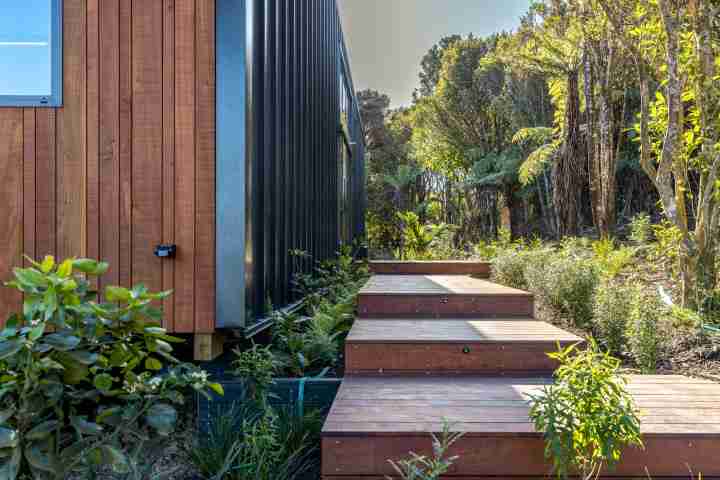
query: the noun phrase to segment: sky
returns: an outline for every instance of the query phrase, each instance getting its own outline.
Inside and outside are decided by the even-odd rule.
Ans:
[[[52,93],[51,85],[50,10],[51,1],[47,0],[26,0],[18,1],[0,0],[0,73],[0,95],[31,95],[44,96]]]
[[[455,34],[483,36],[496,32],[514,30],[519,24],[519,19],[528,9],[531,0],[339,0],[344,30],[348,47],[354,83],[357,90],[374,89],[388,94],[391,98],[393,108],[411,103],[413,90],[417,87],[420,62],[425,53],[444,36]]]

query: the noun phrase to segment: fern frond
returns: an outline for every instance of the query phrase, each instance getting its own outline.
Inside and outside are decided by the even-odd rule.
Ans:
[[[553,129],[549,127],[530,127],[524,128],[516,132],[512,139],[513,144],[524,145],[528,144],[541,145],[551,142],[554,135]]]
[[[525,186],[533,182],[538,175],[544,170],[547,164],[558,152],[561,145],[560,140],[543,145],[532,152],[521,166],[519,170],[519,178],[521,183]]]

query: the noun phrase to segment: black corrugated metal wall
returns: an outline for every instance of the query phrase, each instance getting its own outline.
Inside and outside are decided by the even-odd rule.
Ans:
[[[364,151],[359,114],[349,69],[336,0],[248,0],[247,76],[246,255],[246,284],[248,315],[257,319],[265,314],[268,301],[276,308],[294,301],[291,282],[296,262],[289,253],[296,249],[309,253],[314,260],[325,260],[335,255],[340,243],[339,204],[341,154],[343,129],[352,154],[347,188],[351,210],[351,238],[361,238],[364,233]],[[341,125],[341,97],[347,90],[352,98],[347,129]],[[300,268],[307,273],[313,266],[313,261],[300,262]],[[249,317],[246,326],[253,323]]]

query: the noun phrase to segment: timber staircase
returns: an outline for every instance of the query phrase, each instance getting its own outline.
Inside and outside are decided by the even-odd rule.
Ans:
[[[551,465],[544,457],[544,441],[528,419],[528,396],[551,382],[555,363],[546,355],[558,346],[579,342],[580,338],[546,323],[534,319],[532,294],[500,286],[479,277],[488,277],[489,264],[481,262],[371,262],[374,275],[359,294],[359,315],[346,341],[346,376],[323,428],[322,451],[322,472],[324,480],[379,480],[395,473],[387,460],[406,458],[409,452],[431,454],[430,432],[440,432],[444,418],[465,434],[450,453],[459,457],[446,477],[467,480],[486,478],[541,478],[551,474]],[[720,384],[678,376],[632,376],[629,388],[641,410],[645,450],[629,449],[616,469],[604,472],[604,476],[617,478],[642,477],[688,478],[690,470],[707,478],[720,475]]]

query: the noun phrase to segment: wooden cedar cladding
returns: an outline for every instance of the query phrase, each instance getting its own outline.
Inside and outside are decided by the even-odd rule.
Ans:
[[[208,333],[215,329],[215,4],[214,0],[64,0],[64,104],[62,108],[0,108],[0,280],[8,281],[13,266],[20,265],[24,253],[37,258],[49,253],[58,257],[85,256],[107,260],[112,266],[100,285],[145,283],[151,290],[172,289],[176,292],[165,304],[165,322],[170,331]],[[9,289],[0,289],[0,322],[20,307],[21,298]],[[157,243],[177,243],[177,259],[161,261],[152,252]]]

